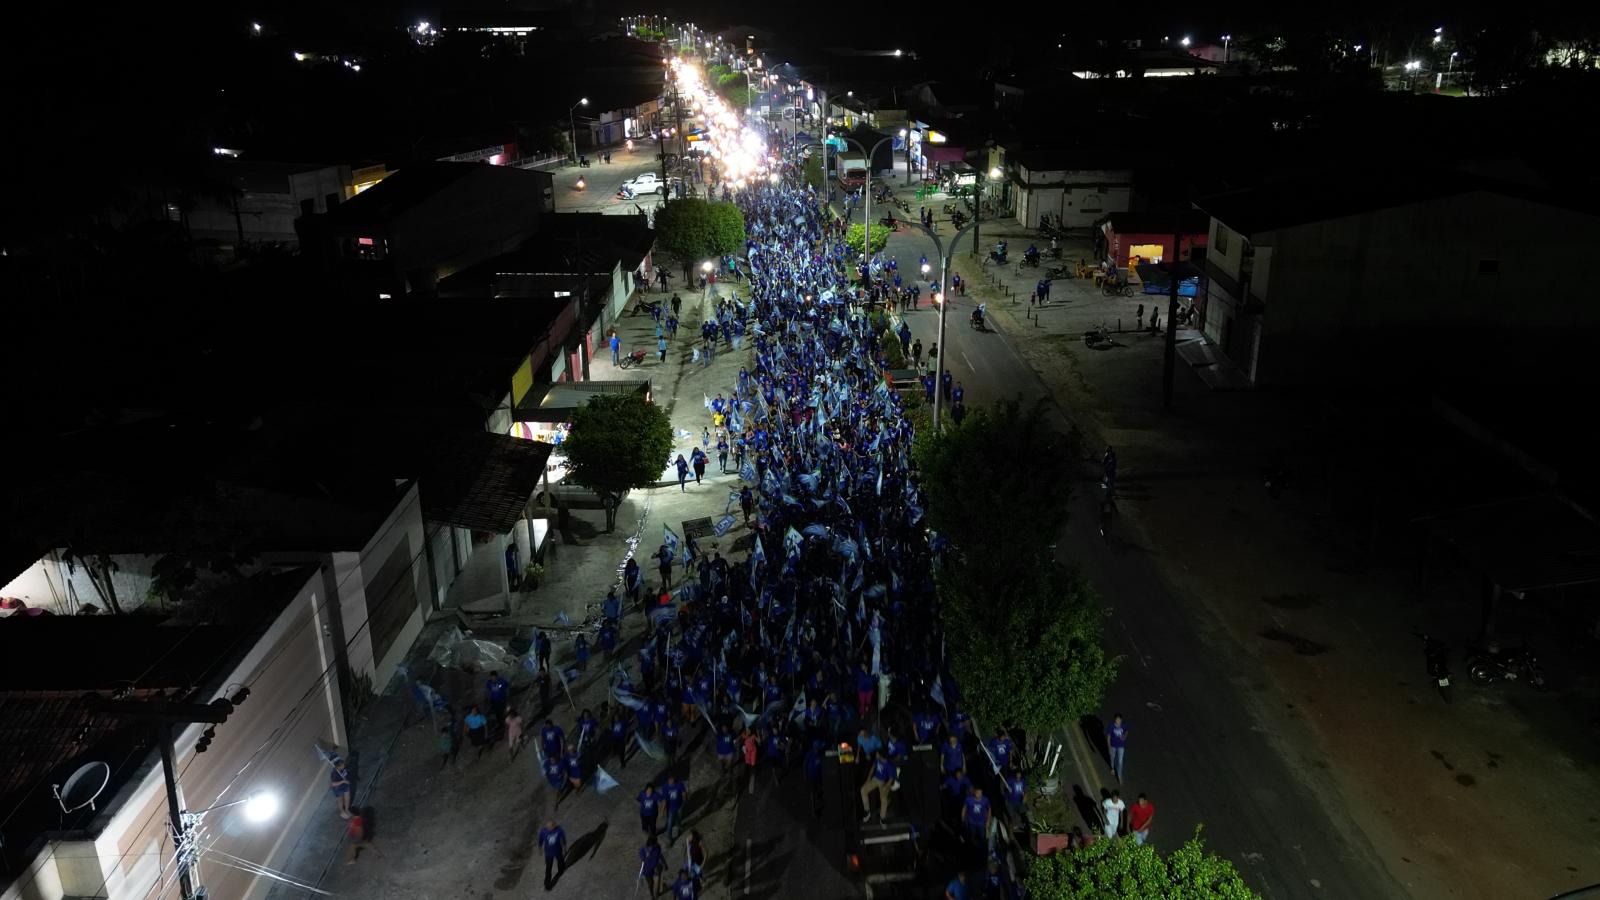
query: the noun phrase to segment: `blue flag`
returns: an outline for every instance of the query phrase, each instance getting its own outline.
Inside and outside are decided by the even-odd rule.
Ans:
[[[664,525],[663,530],[664,534],[663,541],[671,558],[677,558],[681,542],[678,536],[668,527]]]
[[[737,523],[737,517],[729,514],[721,518],[714,526],[714,533],[719,537],[724,535]]]
[[[602,768],[597,766],[595,786],[597,793],[604,794],[615,788],[621,784]]]
[[[740,470],[740,476],[742,480],[751,485],[755,485],[759,480],[753,463],[747,458]]]

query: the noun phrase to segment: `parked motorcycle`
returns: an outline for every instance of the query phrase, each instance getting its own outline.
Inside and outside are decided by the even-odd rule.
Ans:
[[[619,368],[625,369],[642,365],[646,356],[646,351],[641,349],[633,351],[619,360]]]
[[[1106,325],[1103,323],[1094,328],[1084,332],[1084,342],[1086,347],[1093,348],[1097,345],[1112,343],[1109,331]]]
[[[1475,685],[1486,686],[1498,680],[1514,681],[1524,680],[1535,690],[1543,691],[1549,687],[1546,674],[1534,653],[1527,646],[1505,650],[1492,643],[1486,647],[1470,648],[1466,656],[1469,678]]]
[[[1036,252],[1025,254],[1020,265],[1026,267],[1039,267],[1041,264],[1041,256]]]
[[[1434,679],[1441,697],[1447,702],[1451,701],[1451,691],[1450,676],[1448,664],[1449,648],[1446,643],[1421,631],[1415,631],[1411,633],[1422,641],[1426,670],[1429,676]]]
[[[958,210],[950,215],[950,220],[953,226],[958,229],[963,227],[969,219],[966,214]]]

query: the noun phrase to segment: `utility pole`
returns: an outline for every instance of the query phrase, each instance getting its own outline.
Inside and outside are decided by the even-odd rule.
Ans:
[[[1183,236],[1182,220],[1183,214],[1180,209],[1175,215],[1173,252],[1169,265],[1169,303],[1164,348],[1163,407],[1169,410],[1172,406],[1174,389],[1176,325],[1180,281],[1179,268],[1181,243]]]
[[[202,722],[214,725],[224,723],[234,710],[234,702],[220,698],[208,704],[180,704],[163,701],[125,701],[103,700],[94,704],[95,711],[111,717],[141,720],[151,724],[161,754],[169,816],[175,850],[175,864],[179,877],[181,900],[203,900],[207,895],[199,880],[195,862],[197,854],[191,821],[194,817],[185,811],[178,772],[175,764],[174,727]],[[241,703],[248,695],[248,688],[241,688],[235,698]]]

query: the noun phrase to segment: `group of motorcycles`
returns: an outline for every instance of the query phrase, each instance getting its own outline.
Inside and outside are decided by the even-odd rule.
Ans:
[[[1502,648],[1493,641],[1485,645],[1469,647],[1465,655],[1469,679],[1477,686],[1486,686],[1498,681],[1524,681],[1535,690],[1542,691],[1550,688],[1548,678],[1535,653],[1527,646],[1508,649]],[[1413,631],[1414,636],[1422,640],[1426,672],[1434,679],[1441,697],[1448,703],[1451,699],[1450,648],[1444,641],[1420,631]]]

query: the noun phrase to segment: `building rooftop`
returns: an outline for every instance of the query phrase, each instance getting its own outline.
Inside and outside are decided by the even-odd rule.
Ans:
[[[1201,198],[1194,204],[1231,229],[1245,235],[1260,234],[1285,228],[1478,191],[1487,191],[1544,200],[1533,191],[1503,182],[1440,169],[1393,167],[1362,171],[1346,169],[1330,170],[1312,175],[1266,180],[1254,186]]]
[[[0,856],[0,890],[27,870],[20,868],[33,858],[35,843],[47,832],[84,830],[114,813],[119,790],[153,764],[154,750],[146,729],[124,718],[107,715],[92,706],[94,699],[200,701],[222,687],[221,682],[312,575],[313,567],[294,567],[265,572],[218,589],[206,601],[218,614],[214,622],[196,623],[143,614],[0,619],[0,657],[6,660],[6,680],[0,687],[0,744],[7,762],[0,774],[0,806],[9,811],[0,828],[8,851]],[[52,785],[61,784],[78,768],[91,761],[105,762],[111,776],[94,809],[64,815],[53,795]]]
[[[1115,212],[1108,215],[1106,222],[1109,227],[1118,234],[1172,234],[1175,226],[1182,229],[1182,234],[1203,235],[1208,232],[1210,217],[1203,211],[1191,209],[1174,213],[1150,211],[1130,212]]]

